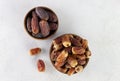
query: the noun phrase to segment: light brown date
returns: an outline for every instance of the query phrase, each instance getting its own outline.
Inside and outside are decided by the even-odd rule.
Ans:
[[[41,52],[41,48],[37,48],[39,47],[30,49],[30,55],[35,55],[40,53]]]
[[[64,49],[58,56],[56,60],[55,66],[58,67],[62,66],[63,64],[64,66],[65,61],[68,56],[68,51],[67,53]]]
[[[84,54],[85,53],[85,49],[81,47],[72,47],[72,53],[75,54]]]
[[[58,24],[54,23],[49,23],[50,30],[55,31],[53,30],[57,30],[58,26]]]

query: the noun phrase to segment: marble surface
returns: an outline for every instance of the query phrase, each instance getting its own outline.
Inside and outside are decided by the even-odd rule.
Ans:
[[[119,78],[120,72],[120,0],[0,0],[0,54],[0,81],[120,81],[120,76]],[[49,58],[49,48],[51,44],[52,39],[64,33],[73,33],[79,35],[84,38],[85,38],[89,41],[89,45],[90,49],[92,52],[92,56],[89,62],[89,63],[82,73],[79,73],[72,76],[68,76],[61,73],[55,70],[55,69],[52,65]],[[32,38],[25,32],[23,23],[25,15],[31,8],[32,8],[38,6],[46,6],[50,8],[54,11],[55,11],[59,18],[59,29],[54,36],[51,37],[46,40],[36,40]],[[46,71],[43,73],[38,72],[36,66],[36,62],[38,59],[42,59],[45,61],[46,67]],[[30,48],[34,48],[32,47],[41,47],[42,49],[41,55],[34,56],[30,56],[28,52]]]

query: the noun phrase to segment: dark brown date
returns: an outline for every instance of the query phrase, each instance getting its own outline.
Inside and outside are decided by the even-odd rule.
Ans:
[[[36,14],[33,10],[32,15],[33,16],[31,22],[32,32],[35,34],[39,33],[39,28],[38,19]]]
[[[39,7],[38,6],[35,10],[35,11],[40,18],[40,19],[47,20],[49,19],[49,15],[48,14],[43,8]]]
[[[29,32],[32,32],[31,23],[31,18],[29,16],[27,19],[27,28]]]
[[[83,65],[87,64],[86,63],[86,60],[82,60],[78,59],[78,64]]]
[[[59,56],[60,52],[52,51],[51,56],[50,57],[52,61],[56,61],[57,57]]]
[[[39,23],[41,31],[41,33],[43,36],[44,37],[48,36],[50,33],[50,28],[48,22],[44,20],[41,20]]]
[[[74,38],[80,42],[82,41],[82,38],[78,36],[74,36]]]
[[[50,29],[50,30],[54,30],[52,31],[57,30],[58,26],[56,23],[49,23]]]
[[[57,22],[58,20],[56,15],[52,12],[48,11],[49,17],[48,21],[53,22]]]
[[[76,38],[71,38],[71,42],[73,46],[82,46],[82,45],[79,40],[75,39]]]
[[[72,54],[72,47],[66,47],[65,50],[70,54]]]

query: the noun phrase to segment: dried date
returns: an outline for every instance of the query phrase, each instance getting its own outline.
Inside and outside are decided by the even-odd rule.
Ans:
[[[47,20],[49,19],[49,17],[48,13],[45,11],[46,10],[40,7],[37,7],[35,10],[37,14],[40,18],[40,19]]]
[[[52,51],[51,56],[50,57],[52,61],[56,61],[57,57],[59,56],[60,52]]]
[[[85,49],[81,47],[72,47],[72,53],[75,54],[84,54],[85,53]]]
[[[30,49],[30,54],[33,55],[39,54],[41,52],[41,48],[37,48],[39,47]]]
[[[62,43],[64,47],[68,47],[71,46],[70,36],[68,35],[64,35],[62,38]]]
[[[85,65],[86,64],[86,60],[82,60],[78,59],[78,64],[81,65]]]
[[[70,68],[68,72],[67,73],[69,76],[75,73],[75,69],[74,68]]]
[[[78,74],[78,72],[82,72],[83,70],[83,66],[78,65],[80,66],[75,67],[75,70]]]
[[[43,36],[44,37],[48,36],[50,33],[50,28],[47,21],[43,20],[42,19],[39,23],[41,31],[41,33]]]
[[[68,57],[67,61],[69,65],[70,63],[71,67],[75,67],[78,63],[76,59],[70,56],[71,57]]]
[[[57,30],[58,26],[56,23],[49,23],[50,30],[55,31],[53,30]]]
[[[73,46],[82,46],[81,42],[78,40],[74,38],[71,38],[71,42]]]
[[[60,66],[64,65],[65,61],[66,60],[68,56],[68,51],[67,53],[64,49],[58,56],[56,60],[55,66],[58,67],[62,67]]]
[[[48,21],[53,22],[57,22],[58,20],[56,15],[52,12],[48,11],[49,17]]]
[[[88,45],[88,41],[86,39],[82,39],[82,47],[86,49]]]
[[[39,73],[40,72],[44,72],[45,70],[45,65],[43,61],[44,60],[39,59],[41,60],[38,60],[37,65]]]
[[[66,47],[65,50],[66,51],[70,54],[72,54],[72,47]]]
[[[35,34],[39,33],[39,25],[37,16],[35,12],[33,10],[32,15],[33,16],[31,22],[32,32]]]

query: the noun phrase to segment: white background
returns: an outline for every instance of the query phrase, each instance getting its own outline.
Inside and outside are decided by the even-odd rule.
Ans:
[[[0,81],[120,81],[120,27],[120,0],[0,0]],[[90,49],[92,52],[92,56],[87,66],[82,73],[79,73],[72,76],[68,76],[61,73],[55,70],[55,69],[52,65],[49,58],[49,48],[51,44],[52,39],[64,33],[73,33],[79,35],[84,38],[85,38],[89,41],[89,45]],[[31,8],[35,7],[37,6],[46,6],[52,9],[58,15],[59,21],[59,28],[55,35],[54,35],[46,40],[36,40],[32,38],[25,32],[23,23],[25,15]],[[46,71],[43,73],[38,72],[36,65],[36,61],[39,59],[43,59],[45,61],[46,67]],[[42,51],[40,55],[34,56],[30,56],[28,52],[30,48],[34,48],[35,47],[41,47]]]

